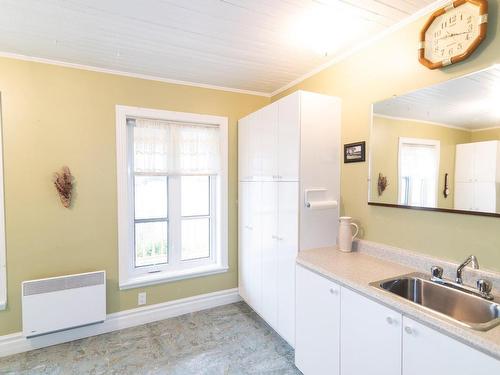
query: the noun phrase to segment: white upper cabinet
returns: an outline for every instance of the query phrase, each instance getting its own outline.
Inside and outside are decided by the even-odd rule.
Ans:
[[[475,182],[495,182],[497,177],[497,170],[498,166],[497,161],[498,146],[499,142],[497,141],[489,141],[483,142],[474,143],[474,173],[473,177]]]
[[[299,173],[300,137],[300,99],[299,95],[291,95],[278,101],[279,116],[278,117],[278,176],[280,180],[287,181],[299,181]]]
[[[468,144],[459,144],[456,146],[455,167],[455,182],[473,182],[474,174],[474,144],[470,143]]]
[[[238,121],[238,175],[239,181],[248,181],[250,177],[250,146],[249,137],[250,121],[249,116],[246,117]]]
[[[402,375],[440,374],[467,375],[476,374],[500,374],[500,361],[495,359],[434,330],[423,325],[409,318],[404,317],[403,324],[403,360]]]
[[[499,167],[498,163],[499,155],[499,141],[488,141],[486,142],[480,142],[464,144],[460,144],[456,146],[455,177],[455,182],[493,182],[497,181],[498,171]]]
[[[239,181],[298,181],[299,177],[300,135],[300,94],[296,93],[271,104],[252,114],[240,120],[238,124],[239,132]]]
[[[257,153],[261,155],[261,170],[258,176],[264,181],[272,181],[277,180],[278,172],[278,157],[277,153],[278,145],[278,106],[274,105],[270,105],[260,110],[260,117],[258,125],[256,127]]]
[[[296,266],[296,289],[297,302],[296,313],[296,339],[295,362],[296,366],[305,375],[339,375],[340,367],[340,293],[341,289],[339,285],[315,273],[300,266]]]
[[[249,164],[248,177],[250,181],[257,181],[261,175],[262,171],[262,153],[260,149],[260,142],[259,138],[262,132],[261,127],[262,129],[261,112],[256,112],[249,116],[250,118],[249,127],[247,133],[248,140],[249,160]]]
[[[363,374],[378,375],[401,375],[401,334],[402,314],[381,305],[346,288],[341,288],[341,328],[340,359],[342,375],[359,375]]]
[[[258,180],[257,176],[260,176],[262,167],[262,156],[258,149],[258,144],[257,140],[261,114],[257,111],[238,121],[238,157],[239,179],[241,181],[254,181]]]

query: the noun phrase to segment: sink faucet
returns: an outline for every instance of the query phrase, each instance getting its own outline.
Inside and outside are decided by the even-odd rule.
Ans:
[[[462,272],[465,267],[470,264],[471,264],[472,268],[477,269],[479,269],[479,264],[477,258],[473,255],[471,255],[465,259],[463,263],[459,265],[457,269],[455,282],[458,284],[463,284],[462,276]]]

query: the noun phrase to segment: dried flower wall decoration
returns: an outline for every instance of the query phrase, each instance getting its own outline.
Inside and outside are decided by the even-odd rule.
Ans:
[[[54,172],[54,184],[59,195],[61,201],[64,207],[69,208],[71,204],[73,185],[73,177],[70,170],[67,166],[63,166],[60,172]]]
[[[388,184],[387,177],[382,175],[382,173],[379,173],[377,186],[378,190],[378,195],[381,196],[387,187]]]

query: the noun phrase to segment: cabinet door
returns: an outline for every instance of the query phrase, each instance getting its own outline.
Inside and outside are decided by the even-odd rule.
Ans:
[[[249,163],[250,159],[249,151],[250,153],[249,140],[249,136],[250,120],[248,117],[238,121],[238,171],[239,181],[248,181],[250,174],[250,168]]]
[[[495,182],[496,178],[497,150],[498,141],[488,141],[486,142],[480,142],[474,143],[474,175],[473,177],[475,182]]]
[[[262,197],[261,202],[258,206],[261,208],[262,222],[261,220],[262,230],[262,301],[261,316],[275,329],[277,328],[278,290],[277,292],[278,273],[277,250],[278,245],[277,210],[277,194],[278,182],[262,182]]]
[[[403,375],[442,374],[464,375],[477,374],[500,374],[500,361],[478,351],[447,336],[442,334],[411,319],[404,317],[403,343]]]
[[[454,208],[458,210],[473,210],[474,202],[474,182],[455,182],[454,201]]]
[[[340,369],[339,362],[340,328],[340,287],[333,282],[319,275],[300,266],[296,266],[296,335],[295,364],[304,375],[338,375]],[[357,375],[366,374],[371,374],[371,371],[357,373]]]
[[[359,375],[363,374],[378,375],[401,375],[401,314],[390,309],[346,288],[341,288],[341,295],[341,371],[341,375]]]
[[[252,280],[250,271],[251,243],[252,232],[251,227],[251,217],[249,201],[250,189],[251,182],[240,182],[239,187],[239,200],[238,198],[239,216],[238,259],[239,270],[238,277],[239,295],[250,304],[250,298],[248,289]]]
[[[475,211],[495,213],[496,211],[496,206],[497,190],[495,182],[474,182],[474,209]]]
[[[277,254],[278,258],[278,290],[277,294],[278,298],[278,332],[293,348],[295,339],[295,262],[298,251],[298,182],[278,182],[278,250]]]
[[[455,182],[472,182],[474,178],[474,144],[459,144],[456,146],[455,165]]]
[[[258,204],[261,199],[261,183],[257,182],[242,182],[240,185],[240,217],[239,262],[239,284],[240,294],[251,307],[257,311],[261,311],[262,287],[262,264],[261,241],[261,219]]]
[[[272,181],[278,179],[278,134],[278,105],[273,104],[264,108],[259,111],[261,115],[259,125],[258,137],[256,140],[261,153],[262,165],[261,178],[265,181]]]
[[[258,140],[262,135],[262,127],[260,119],[262,114],[259,112],[255,112],[248,116],[249,123],[245,135],[247,137],[248,159],[248,173],[249,177],[248,180],[258,180],[261,174],[262,170],[262,152]]]
[[[278,171],[279,179],[283,181],[298,181],[299,177],[300,133],[300,97],[297,93],[296,95],[291,95],[282,99],[277,102],[279,110],[278,121]]]

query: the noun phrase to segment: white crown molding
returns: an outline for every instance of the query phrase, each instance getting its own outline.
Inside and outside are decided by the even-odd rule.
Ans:
[[[329,61],[321,65],[271,93],[271,98],[309,78],[330,67],[337,64],[363,49],[364,49],[413,22],[424,16],[449,3],[451,0],[437,0],[413,14],[370,38],[366,42],[358,44],[358,45],[335,57]]]
[[[471,132],[478,132],[491,130],[500,129],[500,126],[493,126],[491,127],[475,129],[472,129]]]
[[[483,128],[473,129],[441,123],[430,121],[417,119],[385,115],[373,113],[373,117],[383,118],[387,119],[394,120],[408,121],[417,122],[430,125],[437,126],[454,129],[473,133],[476,132],[485,131],[489,130],[500,129],[500,126],[495,126]]]
[[[209,89],[236,93],[256,96],[271,97],[270,93],[248,90],[227,87],[193,82],[171,79],[160,77],[136,73],[127,72],[81,64],[73,63],[25,55],[0,51],[0,57],[26,61],[46,64],[83,70],[109,74],[159,82],[180,85]]]
[[[443,127],[458,130],[470,132],[474,131],[473,130],[468,128],[436,122],[425,120],[416,119],[396,116],[394,116],[379,114],[373,113],[373,117],[389,119],[390,120],[403,121],[407,121],[416,122],[429,125]]]
[[[71,341],[149,323],[215,307],[242,301],[237,288],[220,291],[138,308],[128,310],[107,315],[106,320],[102,323],[95,324],[63,331],[28,339],[23,336],[21,332],[14,333],[9,335],[0,336],[0,358],[6,356]]]

